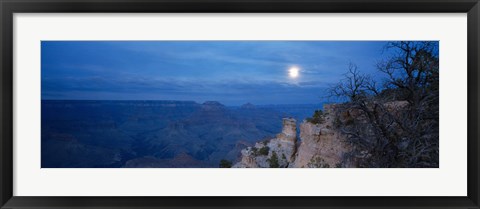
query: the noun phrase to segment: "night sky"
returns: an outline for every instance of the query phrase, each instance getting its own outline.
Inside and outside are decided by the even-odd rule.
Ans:
[[[385,42],[351,41],[338,42],[326,41],[42,41],[41,56],[42,99],[56,100],[187,100],[201,103],[205,101],[218,101],[227,105],[239,105],[249,102],[253,104],[315,104],[324,102],[327,88],[339,81],[347,70],[350,62],[355,63],[361,72],[369,74],[380,81],[381,77],[375,67],[376,62],[387,56],[384,51]]]

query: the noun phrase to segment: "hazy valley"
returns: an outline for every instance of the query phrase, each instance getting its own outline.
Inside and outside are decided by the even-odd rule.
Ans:
[[[236,107],[227,107],[218,102],[206,102],[202,104],[186,101],[86,101],[64,100],[42,100],[42,168],[64,167],[79,168],[114,167],[218,167],[220,160],[238,161],[241,155],[241,150],[263,139],[272,137],[282,130],[281,118],[290,117],[296,118],[300,122],[323,105],[272,105],[256,106],[251,103]]]

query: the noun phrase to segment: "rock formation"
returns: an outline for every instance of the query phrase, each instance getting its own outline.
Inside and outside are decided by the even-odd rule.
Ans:
[[[288,167],[289,163],[293,162],[295,151],[296,153],[296,144],[297,140],[296,133],[296,120],[291,118],[284,118],[282,132],[278,134],[275,138],[271,139],[261,142],[257,142],[254,147],[249,147],[241,151],[242,156],[240,161],[232,167],[243,168]]]
[[[351,167],[355,165],[351,164],[345,164],[342,156],[352,148],[344,141],[345,137],[335,128],[334,123],[336,119],[334,112],[335,110],[335,105],[324,105],[324,111],[322,121],[316,124],[304,120],[300,125],[300,144],[297,146],[297,139],[296,120],[291,118],[284,118],[282,132],[277,134],[275,138],[256,143],[254,147],[249,147],[241,151],[241,160],[232,167],[238,168],[266,168],[270,167],[291,168],[304,168]]]
[[[240,108],[245,109],[255,109],[256,108],[255,105],[254,105],[250,103],[245,103],[247,104],[243,104]]]
[[[217,110],[221,110],[225,109],[225,106],[222,104],[216,101],[207,101],[202,104],[202,110],[207,111]]]
[[[334,105],[324,105],[324,119],[322,123],[314,124],[305,121],[300,126],[300,133],[301,143],[296,154],[295,160],[291,167],[301,168],[316,167],[342,167],[343,155],[351,149],[349,144],[345,143],[345,136],[341,134],[339,130],[335,128],[334,123],[336,119],[334,111],[335,111]],[[345,166],[350,167],[350,164]]]

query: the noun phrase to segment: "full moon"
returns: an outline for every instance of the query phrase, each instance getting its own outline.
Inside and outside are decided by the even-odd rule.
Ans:
[[[294,78],[298,77],[299,73],[299,68],[297,67],[291,67],[289,70],[289,77]]]

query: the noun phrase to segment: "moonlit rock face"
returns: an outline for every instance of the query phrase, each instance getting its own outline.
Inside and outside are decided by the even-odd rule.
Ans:
[[[291,78],[295,78],[298,77],[299,73],[299,68],[297,67],[293,67],[289,69],[289,75]]]
[[[289,137],[295,137],[296,135],[296,120],[292,118],[284,118],[283,121],[282,133]]]

